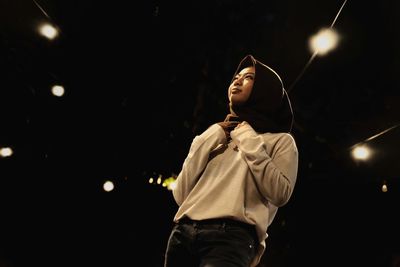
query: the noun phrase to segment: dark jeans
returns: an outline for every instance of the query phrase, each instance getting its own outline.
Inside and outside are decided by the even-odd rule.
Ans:
[[[174,226],[169,237],[165,258],[164,267],[193,267],[197,266],[202,267],[248,267],[255,255],[256,247],[258,242],[254,226],[249,225],[227,220],[214,220],[196,221],[186,220],[179,223]]]

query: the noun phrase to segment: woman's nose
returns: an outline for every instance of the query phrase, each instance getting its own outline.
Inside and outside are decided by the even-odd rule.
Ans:
[[[241,85],[243,81],[243,79],[242,78],[238,78],[236,79],[234,84],[237,85]]]

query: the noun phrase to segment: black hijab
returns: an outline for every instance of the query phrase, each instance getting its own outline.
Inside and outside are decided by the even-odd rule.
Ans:
[[[270,132],[291,132],[294,118],[292,109],[289,97],[278,74],[271,68],[257,60],[252,55],[248,55],[243,58],[238,66],[231,82],[232,82],[235,76],[244,68],[253,66],[255,69],[255,76],[252,91],[246,103],[240,106],[232,105],[231,109],[238,117],[238,118],[229,114],[226,119],[229,121],[233,120],[246,121],[252,126],[254,130],[261,133]]]

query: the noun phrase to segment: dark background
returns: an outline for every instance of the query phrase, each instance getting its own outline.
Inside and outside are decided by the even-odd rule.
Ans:
[[[277,70],[290,94],[295,114],[294,136],[298,144],[300,164],[297,183],[291,201],[280,209],[270,229],[266,252],[259,266],[399,266],[400,259],[398,206],[399,200],[400,99],[398,78],[400,66],[399,17],[400,5],[395,1],[367,2],[361,1],[260,1],[137,1],[55,1],[1,0],[0,11],[0,145],[13,147],[13,157],[0,158],[0,267],[45,266],[162,266],[163,255],[176,207],[170,191],[160,185],[148,183],[150,177],[166,179],[178,173],[193,137],[211,124],[225,118],[227,101],[226,90],[238,62],[248,53]],[[317,57],[307,66],[311,55],[307,45],[308,38],[321,28],[330,26],[343,3],[345,4],[333,27],[341,36],[338,47],[325,56]],[[370,162],[354,162],[350,157],[350,147],[364,141],[377,150]],[[61,32],[57,39],[50,41],[38,35],[34,28],[43,20],[57,24]],[[51,95],[50,86],[55,83],[63,84],[67,92],[61,99]],[[101,188],[106,180],[114,181],[115,189],[107,193]],[[387,183],[388,193],[381,192],[382,183]],[[388,130],[370,141],[366,139]]]

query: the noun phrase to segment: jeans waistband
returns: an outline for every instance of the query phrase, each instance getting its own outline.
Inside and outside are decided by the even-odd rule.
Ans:
[[[236,220],[231,219],[219,218],[200,220],[193,220],[187,217],[180,219],[177,224],[188,224],[201,226],[204,225],[211,225],[232,226],[237,226],[245,229],[254,236],[257,237],[255,226],[247,223]]]

